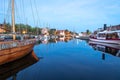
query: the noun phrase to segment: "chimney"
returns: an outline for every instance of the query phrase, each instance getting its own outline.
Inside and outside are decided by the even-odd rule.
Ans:
[[[107,28],[107,24],[104,24],[103,30],[106,30]]]

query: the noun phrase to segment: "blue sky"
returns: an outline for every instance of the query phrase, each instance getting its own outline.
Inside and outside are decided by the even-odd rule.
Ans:
[[[88,29],[92,31],[97,29],[98,28],[103,27],[103,24],[112,25],[116,25],[120,24],[120,0],[16,0],[15,5],[17,5],[16,9],[16,15],[19,15],[19,17],[16,17],[16,23],[27,23],[33,26],[37,26],[44,27],[48,26],[51,28],[63,29],[67,29],[72,31],[83,32],[81,31],[86,31],[86,29]],[[8,11],[7,10],[8,2],[10,0],[1,0],[1,3],[0,3],[2,7],[0,7],[0,22],[3,22],[4,17],[3,13]],[[31,9],[31,3],[29,2],[32,2],[32,6],[33,7]],[[4,1],[5,3],[5,8],[7,9],[4,9]],[[25,17],[24,18],[23,13],[25,13]],[[23,7],[23,3],[24,5],[24,10]],[[32,9],[33,8],[33,11],[32,13]],[[36,9],[37,7],[37,11]],[[34,17],[33,15],[34,13]]]

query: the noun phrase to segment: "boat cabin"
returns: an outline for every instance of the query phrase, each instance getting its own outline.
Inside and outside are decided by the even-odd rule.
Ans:
[[[107,40],[112,39],[120,39],[120,30],[118,31],[107,31],[99,32],[97,35],[97,39],[109,39]]]

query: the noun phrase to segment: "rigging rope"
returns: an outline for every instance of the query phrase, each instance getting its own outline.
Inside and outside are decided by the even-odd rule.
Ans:
[[[8,6],[6,14],[5,19],[7,19],[5,20],[10,19],[10,14],[7,14],[8,13],[10,12],[11,8],[11,0],[8,2],[8,4],[7,8]],[[9,23],[9,20],[8,21]]]
[[[5,18],[5,0],[4,1],[4,20]]]
[[[16,7],[15,11],[16,15],[15,13],[16,17],[17,18],[21,20],[23,20],[21,18],[19,9],[17,5],[18,5],[15,0],[15,9]],[[20,5],[20,7],[21,7],[21,6]]]
[[[25,13],[24,4],[24,0],[21,0],[21,6],[23,13],[23,17],[24,21],[26,18],[25,17]]]
[[[32,2],[31,0],[30,1],[31,8],[32,10],[32,14],[34,22],[34,26],[35,24],[35,18],[33,9]]]
[[[40,26],[40,18],[38,14],[39,12],[38,13],[38,8],[36,6],[36,0],[34,0],[35,10],[36,8],[37,20],[38,20],[37,23],[38,23],[37,26],[39,24]]]
[[[23,16],[26,23],[27,26],[27,18],[24,16],[26,16],[25,13],[24,1],[25,0],[21,0],[23,5],[22,8],[23,6]],[[27,27],[26,25],[26,30],[25,30],[27,33]]]
[[[38,10],[36,6],[36,0],[34,0],[35,10],[36,8],[37,20],[37,36],[39,34],[38,31],[38,24],[40,24],[39,18],[40,19],[38,14]]]

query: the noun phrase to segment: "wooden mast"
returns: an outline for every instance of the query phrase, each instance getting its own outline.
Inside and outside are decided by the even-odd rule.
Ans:
[[[12,6],[11,4],[12,8],[12,28],[13,36],[13,40],[17,39],[16,38],[15,31],[15,17],[14,4],[14,0],[12,0]]]

